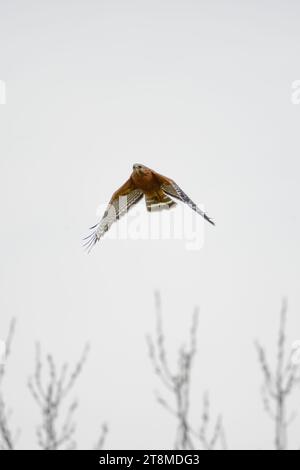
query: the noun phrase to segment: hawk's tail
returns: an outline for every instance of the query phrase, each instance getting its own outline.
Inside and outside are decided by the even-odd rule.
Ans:
[[[160,191],[153,193],[145,194],[146,204],[147,210],[152,212],[170,208],[175,206],[176,204],[171,198],[162,191]]]

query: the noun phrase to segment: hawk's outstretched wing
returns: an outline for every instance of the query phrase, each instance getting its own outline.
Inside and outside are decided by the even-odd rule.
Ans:
[[[161,183],[161,187],[165,193],[185,203],[192,209],[199,214],[206,220],[213,225],[216,225],[211,218],[195,204],[179,186],[171,179],[161,175],[155,172],[156,177]]]
[[[137,189],[130,178],[127,182],[118,189],[113,195],[101,220],[95,225],[91,227],[92,233],[84,239],[85,241],[84,245],[89,252],[92,248],[108,230],[114,222],[120,218],[123,215],[135,204],[143,197],[143,192],[139,189]]]

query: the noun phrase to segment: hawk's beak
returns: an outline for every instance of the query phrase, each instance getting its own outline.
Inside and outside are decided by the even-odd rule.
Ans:
[[[143,170],[139,164],[134,164],[133,167],[133,171],[137,173],[139,175],[143,174]]]

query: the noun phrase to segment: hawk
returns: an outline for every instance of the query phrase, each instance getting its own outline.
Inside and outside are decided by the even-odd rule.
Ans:
[[[168,209],[176,206],[176,202],[172,198],[185,203],[192,209],[202,216],[208,222],[215,225],[212,219],[207,216],[184,192],[172,179],[168,178],[141,164],[134,164],[132,173],[129,179],[113,194],[106,210],[102,218],[97,224],[89,229],[93,231],[85,239],[84,245],[89,252],[91,249],[109,229],[113,223],[126,213],[132,207],[144,197],[146,202],[146,207],[148,211],[154,211]]]

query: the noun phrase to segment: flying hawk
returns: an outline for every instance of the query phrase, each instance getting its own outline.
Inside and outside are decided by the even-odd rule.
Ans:
[[[154,211],[166,209],[176,206],[176,202],[172,198],[185,203],[210,223],[215,225],[212,219],[207,216],[183,191],[173,180],[160,174],[141,164],[134,164],[132,173],[128,180],[113,194],[106,210],[102,218],[97,224],[90,228],[92,231],[89,236],[85,238],[85,242],[84,246],[89,250],[93,247],[108,230],[112,224],[128,211],[128,210],[145,196],[146,206],[148,211]]]

